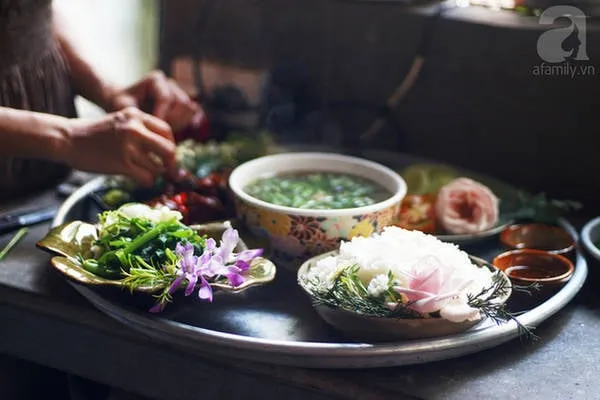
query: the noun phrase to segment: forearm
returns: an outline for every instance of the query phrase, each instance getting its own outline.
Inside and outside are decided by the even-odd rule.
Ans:
[[[69,119],[63,117],[47,114],[4,107],[0,107],[0,156],[6,156],[22,158],[42,159],[56,161],[62,161],[66,146],[68,146],[69,128]]]
[[[116,88],[114,85],[106,81],[80,53],[70,36],[66,25],[55,7],[53,22],[55,35],[60,46],[62,52],[70,68],[72,81],[77,93],[107,111],[113,110],[110,100]]]

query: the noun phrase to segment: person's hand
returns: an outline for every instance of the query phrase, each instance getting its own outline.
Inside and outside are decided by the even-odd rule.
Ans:
[[[76,119],[69,120],[67,143],[63,150],[61,158],[73,168],[97,173],[125,175],[146,186],[152,185],[155,178],[173,166],[175,158],[175,145],[170,127],[162,120],[133,107],[129,107],[120,111],[108,114],[96,120]]]
[[[167,122],[175,133],[189,125],[192,120],[201,110],[199,105],[189,97],[185,91],[172,79],[165,76],[163,72],[157,70],[149,73],[139,81],[131,86],[123,89],[116,89],[110,90],[106,102],[109,110],[117,110],[131,106],[139,108]]]

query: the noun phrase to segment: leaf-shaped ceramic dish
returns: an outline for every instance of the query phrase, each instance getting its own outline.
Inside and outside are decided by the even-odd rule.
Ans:
[[[399,318],[371,316],[343,309],[321,304],[314,304],[314,308],[321,317],[330,325],[347,336],[354,339],[372,341],[392,341],[406,339],[418,339],[445,336],[463,332],[482,322],[482,319],[457,323],[441,318]],[[308,259],[298,270],[298,283],[309,296],[313,298],[305,278],[310,270],[319,260],[337,254],[337,250]],[[472,263],[481,268],[488,268],[494,272],[498,271],[509,290],[502,296],[495,299],[496,304],[504,304],[510,297],[512,290],[512,286],[510,281],[503,272],[499,271],[485,260],[470,255]]]
[[[96,233],[96,226],[82,221],[73,221],[58,226],[50,230],[46,237],[37,243],[37,247],[57,255],[50,260],[54,268],[69,278],[83,284],[94,286],[110,286],[124,288],[122,280],[112,280],[98,276],[84,269],[78,260],[77,255],[89,255]],[[246,279],[241,285],[235,287],[225,283],[212,283],[211,287],[230,293],[238,293],[252,286],[268,283],[274,279],[276,272],[276,266],[266,258],[258,257],[251,263],[250,268],[245,275]],[[195,230],[210,237],[220,238],[225,230],[232,226],[229,221],[190,226]],[[136,292],[153,293],[164,288],[157,285],[136,288]],[[239,252],[248,249],[245,243],[240,239],[235,250]]]

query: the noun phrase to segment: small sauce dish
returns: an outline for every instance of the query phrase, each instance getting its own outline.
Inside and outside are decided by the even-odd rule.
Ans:
[[[574,270],[574,264],[567,258],[561,255],[541,250],[529,249],[520,249],[505,252],[494,258],[493,265],[500,269],[515,283],[519,285],[530,285],[534,283],[555,287],[565,283],[572,277]]]
[[[528,224],[517,224],[511,225],[501,232],[500,239],[503,244],[512,249],[531,249],[540,250],[555,254],[567,254],[575,248],[575,240],[566,230],[558,226],[534,223]]]

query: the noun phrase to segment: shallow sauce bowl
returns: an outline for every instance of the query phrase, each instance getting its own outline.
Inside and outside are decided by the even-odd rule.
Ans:
[[[503,271],[515,284],[522,285],[529,285],[537,283],[547,288],[551,288],[565,284],[572,277],[574,270],[574,265],[569,259],[561,255],[551,253],[546,251],[531,249],[522,249],[518,250],[512,250],[501,254],[494,258],[493,263],[495,267]]]
[[[340,240],[349,240],[355,236],[367,236],[380,231],[386,226],[391,224],[407,191],[406,183],[400,175],[385,166],[364,159],[331,153],[287,153],[266,156],[241,164],[230,175],[229,184],[235,198],[237,217],[253,234],[269,239],[273,259],[283,266],[294,269],[302,262],[311,257],[337,248]],[[321,172],[345,174],[363,178],[381,186],[391,193],[389,197],[380,202],[363,207],[340,209],[309,209],[281,206],[258,199],[245,192],[246,186],[261,178],[282,174]]]
[[[556,254],[567,254],[575,248],[575,242],[572,236],[563,228],[556,226],[534,223],[529,224],[519,224],[511,225],[502,231],[500,238],[507,247],[515,249],[532,249],[541,250]]]

